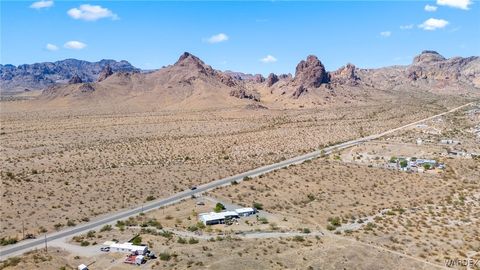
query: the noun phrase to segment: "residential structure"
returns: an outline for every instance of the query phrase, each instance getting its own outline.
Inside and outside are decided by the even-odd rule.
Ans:
[[[215,213],[217,212],[204,213],[200,214],[199,217],[200,221],[207,225],[224,224],[226,219],[228,219],[239,218],[239,214],[234,211],[222,211],[224,212]]]
[[[132,243],[126,242],[126,243],[119,244],[121,243],[114,243],[110,245],[110,252],[117,252],[132,253],[136,253],[142,255],[146,254],[148,252],[148,248],[147,246],[143,246],[133,245]]]
[[[244,217],[248,216],[253,215],[258,212],[255,210],[257,209],[251,208],[239,208],[241,209],[236,209],[235,212],[240,216]]]

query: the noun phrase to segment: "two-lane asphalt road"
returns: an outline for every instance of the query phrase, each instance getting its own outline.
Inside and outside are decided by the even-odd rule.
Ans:
[[[207,191],[225,185],[227,185],[234,181],[240,182],[246,177],[254,177],[276,170],[283,168],[309,160],[343,149],[365,142],[379,138],[397,131],[461,109],[472,104],[472,102],[453,109],[443,113],[439,114],[378,134],[342,143],[289,159],[273,164],[261,167],[239,174],[210,182],[206,184],[198,186],[195,190],[187,190],[176,194],[170,197],[150,202],[132,209],[123,210],[116,213],[106,215],[96,220],[54,233],[49,234],[44,237],[39,236],[39,239],[26,240],[7,247],[3,247],[0,251],[0,259],[4,260],[10,257],[22,254],[30,250],[41,248],[45,245],[45,241],[49,242],[58,239],[72,236],[92,230],[96,229],[108,224],[113,224],[117,221],[164,206],[189,198],[193,195]]]

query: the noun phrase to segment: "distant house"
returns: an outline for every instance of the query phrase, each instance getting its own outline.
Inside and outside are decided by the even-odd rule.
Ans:
[[[257,209],[251,208],[239,208],[241,209],[236,209],[235,212],[240,216],[246,217],[247,216],[253,215],[258,212],[255,210]]]
[[[215,213],[217,212],[204,213],[200,214],[199,217],[200,221],[207,225],[224,224],[226,219],[231,219],[240,217],[238,213],[234,211],[223,211],[225,212]]]
[[[136,253],[142,255],[146,254],[148,250],[148,248],[147,246],[143,246],[133,245],[132,243],[126,242],[126,243],[119,244],[121,243],[114,243],[110,245],[110,252],[115,252],[132,253]]]
[[[436,166],[437,162],[435,160],[423,159],[417,159],[416,162],[417,166],[424,166],[422,165],[428,164],[432,167]]]
[[[460,144],[460,141],[453,140],[449,139],[444,139],[439,141],[441,142],[439,143],[444,144],[451,144],[453,145]]]

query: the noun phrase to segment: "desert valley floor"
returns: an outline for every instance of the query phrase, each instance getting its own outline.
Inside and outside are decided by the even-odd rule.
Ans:
[[[478,104],[441,118],[444,124],[434,122],[399,132],[371,143],[349,149],[204,194],[209,200],[241,206],[262,205],[265,217],[244,221],[238,225],[197,228],[197,213],[212,211],[211,201],[199,207],[193,199],[139,216],[127,226],[118,226],[75,238],[69,245],[82,249],[80,243],[88,242],[90,250],[107,240],[118,239],[126,241],[137,234],[163,257],[155,262],[148,262],[142,269],[181,269],[185,268],[238,269],[250,268],[308,269],[433,269],[442,268],[446,259],[480,258],[479,222],[480,170],[478,159],[446,157],[445,147],[439,146],[437,141],[447,138],[462,138],[464,151],[479,152],[478,139],[470,130],[480,123]],[[87,222],[105,214],[136,206],[214,180],[342,142],[395,128],[459,106],[473,100],[422,94],[405,98],[353,104],[337,104],[312,108],[282,109],[242,106],[225,109],[190,110],[113,111],[107,108],[69,110],[25,109],[23,101],[2,102],[1,149],[2,199],[0,236],[4,240],[21,239],[24,234],[41,235]],[[52,248],[47,255],[40,251],[5,261],[1,267],[23,269],[29,268],[70,269],[83,262],[95,261],[91,269],[129,269],[117,255],[82,252]],[[443,162],[447,168],[439,172],[411,173],[383,167],[381,161],[408,154],[408,149]],[[236,235],[247,232],[278,232],[278,237],[242,237]],[[414,143],[422,137],[424,144]],[[430,126],[441,133],[430,132]],[[291,231],[304,234],[289,235]],[[151,229],[148,224],[158,224]]]

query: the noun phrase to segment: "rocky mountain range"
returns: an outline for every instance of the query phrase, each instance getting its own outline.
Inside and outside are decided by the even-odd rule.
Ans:
[[[138,72],[141,70],[136,68],[126,61],[104,60],[96,62],[91,62],[73,59],[67,59],[61,61],[19,65],[20,66],[8,65],[0,65],[0,86],[3,91],[18,91],[43,89],[52,85],[66,83],[73,78],[78,81],[78,77],[83,82],[91,82],[96,81],[100,73],[105,67],[109,66],[113,72]]]
[[[37,88],[46,87],[39,99],[46,100],[67,100],[71,102],[113,102],[117,104],[132,102],[136,104],[148,104],[152,106],[201,108],[215,106],[259,104],[263,106],[289,105],[294,106],[314,106],[331,102],[355,102],[370,97],[404,91],[421,91],[445,94],[480,94],[480,57],[456,57],[448,59],[433,51],[425,51],[414,58],[411,65],[386,67],[377,69],[361,69],[352,64],[348,64],[335,71],[328,72],[317,56],[311,55],[297,65],[294,76],[287,74],[277,75],[272,73],[266,78],[259,74],[254,75],[237,72],[215,70],[197,57],[187,52],[181,55],[176,63],[148,73],[141,73],[127,62],[105,62],[90,63],[93,69],[83,68],[58,68],[64,72],[58,75],[50,69],[42,73],[39,68],[31,68],[38,73],[46,74],[52,78],[62,77],[62,83],[43,83],[36,84],[30,79],[35,77],[35,72],[24,73],[29,75],[5,76],[2,72],[2,84],[11,83],[22,78],[28,78],[27,82]]]

